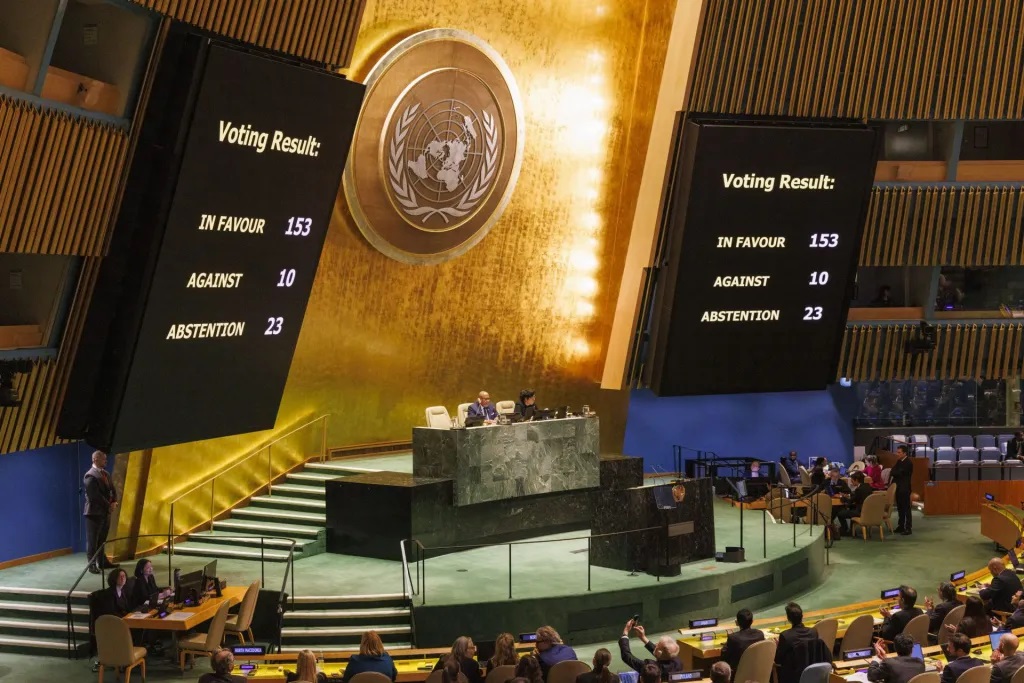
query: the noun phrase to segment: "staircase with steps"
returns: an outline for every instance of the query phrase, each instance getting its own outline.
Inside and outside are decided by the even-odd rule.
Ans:
[[[401,594],[381,594],[354,596],[299,596],[284,614],[284,626],[282,630],[282,650],[288,652],[310,649],[314,651],[358,651],[362,632],[374,629],[380,636],[386,648],[391,650],[412,648],[413,634],[410,599]]]
[[[66,596],[66,590],[1,586],[0,591],[0,652],[68,657],[68,640]],[[89,648],[88,607],[88,592],[81,591],[73,593],[72,600],[73,621],[77,639],[77,656],[84,656]]]
[[[272,486],[270,495],[253,496],[248,506],[234,509],[228,519],[214,521],[212,530],[191,533],[184,542],[176,543],[173,550],[177,554],[234,559],[264,560],[278,562],[287,561],[289,544],[286,540],[271,539],[265,540],[261,551],[260,537],[267,534],[295,540],[295,559],[324,553],[326,542],[326,515],[325,482],[331,479],[374,471],[369,469],[344,465],[342,461],[329,462],[308,462],[302,470],[289,473],[283,483]]]

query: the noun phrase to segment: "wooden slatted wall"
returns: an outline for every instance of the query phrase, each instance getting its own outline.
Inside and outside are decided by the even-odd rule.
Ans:
[[[176,19],[216,33],[269,49],[291,54],[332,67],[346,67],[350,62],[366,0],[133,0],[133,2]]]
[[[125,161],[128,135],[115,127],[79,119],[62,112],[47,110],[35,105],[0,95],[0,252],[15,252],[97,256],[101,255],[116,199],[116,189]]]
[[[863,236],[860,258],[860,266],[900,266],[904,265],[941,266],[1001,266],[1024,265],[1024,191],[1020,188],[996,187],[966,187],[952,188],[907,187],[903,188],[877,188],[873,190]]]
[[[706,112],[899,119],[1024,118],[1024,2],[1009,0],[706,0],[686,109]]]
[[[856,381],[873,380],[938,379],[998,379],[1019,377],[1021,370],[1021,354],[1024,343],[1024,325],[1017,323],[993,324],[953,324],[936,326],[937,342],[936,349],[929,353],[912,355],[905,352],[904,343],[917,335],[917,325],[902,324],[874,326],[860,325],[848,327],[845,333],[837,378],[846,377]]]

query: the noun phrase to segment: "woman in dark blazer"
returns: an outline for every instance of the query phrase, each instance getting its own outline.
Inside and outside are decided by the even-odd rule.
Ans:
[[[345,668],[343,676],[342,683],[348,683],[355,674],[371,671],[379,673],[389,677],[392,681],[396,681],[398,673],[394,663],[389,654],[385,651],[384,646],[378,634],[371,630],[363,633],[358,654],[351,656]]]
[[[135,605],[141,607],[155,594],[159,594],[157,599],[162,599],[171,593],[170,589],[160,587],[157,583],[154,574],[152,562],[147,559],[142,559],[137,562],[134,572],[134,577],[133,600]]]
[[[108,588],[101,590],[96,594],[94,612],[94,617],[110,614],[119,617],[123,617],[132,611],[136,606],[133,596],[132,586],[128,585],[128,578],[125,569],[118,568],[111,571],[108,577]]]
[[[576,679],[576,683],[618,683],[619,679],[617,675],[611,672],[609,668],[611,661],[611,652],[605,648],[600,648],[594,654],[592,670],[578,675]]]

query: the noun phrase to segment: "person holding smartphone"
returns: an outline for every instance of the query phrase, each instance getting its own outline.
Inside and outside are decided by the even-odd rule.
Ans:
[[[651,664],[657,665],[661,673],[661,681],[669,681],[669,675],[683,670],[679,655],[679,644],[670,636],[664,636],[658,640],[657,644],[646,637],[644,626],[639,624],[636,617],[626,622],[619,644],[622,661],[628,666],[639,673],[643,672],[645,666]],[[633,655],[630,648],[630,631],[635,632],[648,651],[654,655],[654,659],[640,659]]]

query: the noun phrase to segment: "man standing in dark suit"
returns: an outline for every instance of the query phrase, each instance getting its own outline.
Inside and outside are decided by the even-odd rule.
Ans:
[[[949,612],[960,604],[956,596],[956,588],[951,582],[945,581],[939,584],[938,590],[939,598],[943,601],[936,605],[930,598],[925,598],[925,605],[929,619],[929,633],[937,635],[945,618]]]
[[[735,622],[739,630],[728,635],[726,641],[721,650],[721,657],[730,667],[732,671],[736,670],[743,653],[750,645],[765,639],[764,633],[760,630],[752,628],[753,614],[749,609],[744,608],[737,613]]]
[[[100,568],[114,568],[119,566],[108,561],[105,551],[98,556],[98,563],[92,562],[93,555],[105,544],[109,530],[111,515],[118,503],[116,491],[105,468],[107,460],[107,455],[99,450],[92,453],[92,466],[84,476],[85,497],[84,514],[86,522],[87,544],[87,556],[90,560],[89,571],[95,574],[100,573]]]
[[[991,582],[979,592],[979,596],[989,604],[989,610],[1008,612],[1013,612],[1012,598],[1017,592],[1022,590],[1021,581],[1013,570],[1006,568],[1001,558],[992,558],[987,566],[993,578]]]
[[[894,642],[895,657],[887,657],[884,643],[880,640],[875,642],[876,659],[871,662],[867,674],[868,680],[874,683],[906,683],[919,674],[924,673],[925,667],[923,660],[911,656],[914,644],[913,638],[904,634],[896,635]]]
[[[910,459],[907,446],[901,444],[897,449],[897,460],[890,471],[889,484],[896,484],[895,499],[898,515],[898,523],[895,532],[904,535],[910,535],[912,531],[911,500],[911,484],[913,465]]]
[[[993,652],[991,658],[992,665],[991,678],[991,683],[1010,683],[1015,673],[1024,666],[1024,654],[1017,652],[1019,641],[1017,636],[1007,632],[1000,639],[998,649]]]
[[[786,605],[786,615],[791,627],[779,634],[775,660],[776,664],[781,666],[798,643],[805,641],[813,641],[819,638],[815,630],[804,626],[802,622],[803,616],[802,608],[796,602],[791,602]]]
[[[985,664],[982,660],[970,656],[971,642],[967,635],[960,633],[955,633],[948,641],[946,647],[949,659],[949,663],[945,666],[941,675],[940,683],[956,683],[957,679],[967,670]]]
[[[904,585],[899,588],[899,611],[893,612],[884,607],[879,611],[884,618],[883,623],[880,628],[879,635],[883,640],[893,641],[897,635],[901,634],[908,623],[915,617],[924,614],[922,610],[916,607],[917,591],[911,587]]]

